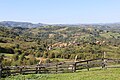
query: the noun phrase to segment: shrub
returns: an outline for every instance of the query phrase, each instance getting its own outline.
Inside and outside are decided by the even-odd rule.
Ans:
[[[51,61],[48,57],[45,61],[45,63],[50,63]]]

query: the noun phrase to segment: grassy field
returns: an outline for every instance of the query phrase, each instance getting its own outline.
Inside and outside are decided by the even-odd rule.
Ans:
[[[55,74],[37,74],[23,75],[11,76],[0,80],[120,80],[120,68],[115,68],[102,70],[99,68],[100,69],[96,68],[98,69],[91,69],[90,71],[84,70],[78,71],[74,73],[69,73]]]

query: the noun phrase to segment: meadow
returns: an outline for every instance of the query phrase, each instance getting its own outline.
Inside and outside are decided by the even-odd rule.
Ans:
[[[106,69],[94,68],[95,69],[90,69],[92,70],[88,71],[85,69],[86,70],[81,70],[74,73],[69,73],[55,74],[35,74],[23,75],[11,76],[1,79],[2,80],[120,80],[120,68],[110,68]]]

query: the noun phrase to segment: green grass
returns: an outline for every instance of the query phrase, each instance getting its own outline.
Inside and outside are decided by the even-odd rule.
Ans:
[[[14,55],[12,54],[4,53],[0,53],[0,55],[4,55],[8,57],[12,57]]]
[[[112,38],[113,35],[116,39],[118,35],[119,37],[120,35],[119,33],[115,33],[110,32],[106,33],[100,34],[101,36],[107,38],[107,39]]]
[[[68,59],[56,58],[54,58],[60,61],[67,61]]]
[[[12,57],[14,55],[12,54],[3,54],[8,57]]]
[[[0,43],[0,46],[3,47],[10,48],[15,46],[15,44],[11,43]]]
[[[3,80],[120,80],[120,68],[108,69],[102,70],[99,68],[100,69],[96,68],[98,69],[91,69],[90,71],[84,70],[73,73],[69,73],[55,74],[37,74],[23,75],[12,76],[2,79]]]

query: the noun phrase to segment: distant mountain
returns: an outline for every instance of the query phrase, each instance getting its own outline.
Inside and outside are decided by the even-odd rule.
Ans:
[[[0,26],[11,27],[16,27],[29,28],[34,28],[44,26],[50,25],[48,24],[43,24],[41,23],[35,24],[27,22],[22,22],[8,21],[2,21],[1,23],[0,21]],[[100,23],[102,24],[50,24],[53,26],[62,26],[75,27],[86,27],[90,26],[94,27],[98,27],[103,29],[108,28],[119,28],[120,30],[120,23],[110,23],[104,24]]]
[[[42,24],[42,23],[35,24],[27,22],[20,22],[8,21],[2,21],[1,23],[0,21],[0,26],[11,27],[16,27],[29,28],[33,28],[43,26],[47,25],[46,24]]]
[[[86,27],[90,26],[95,27],[107,27],[116,28],[120,28],[120,23],[93,23],[89,24],[53,24],[53,26],[64,26],[77,27]]]

